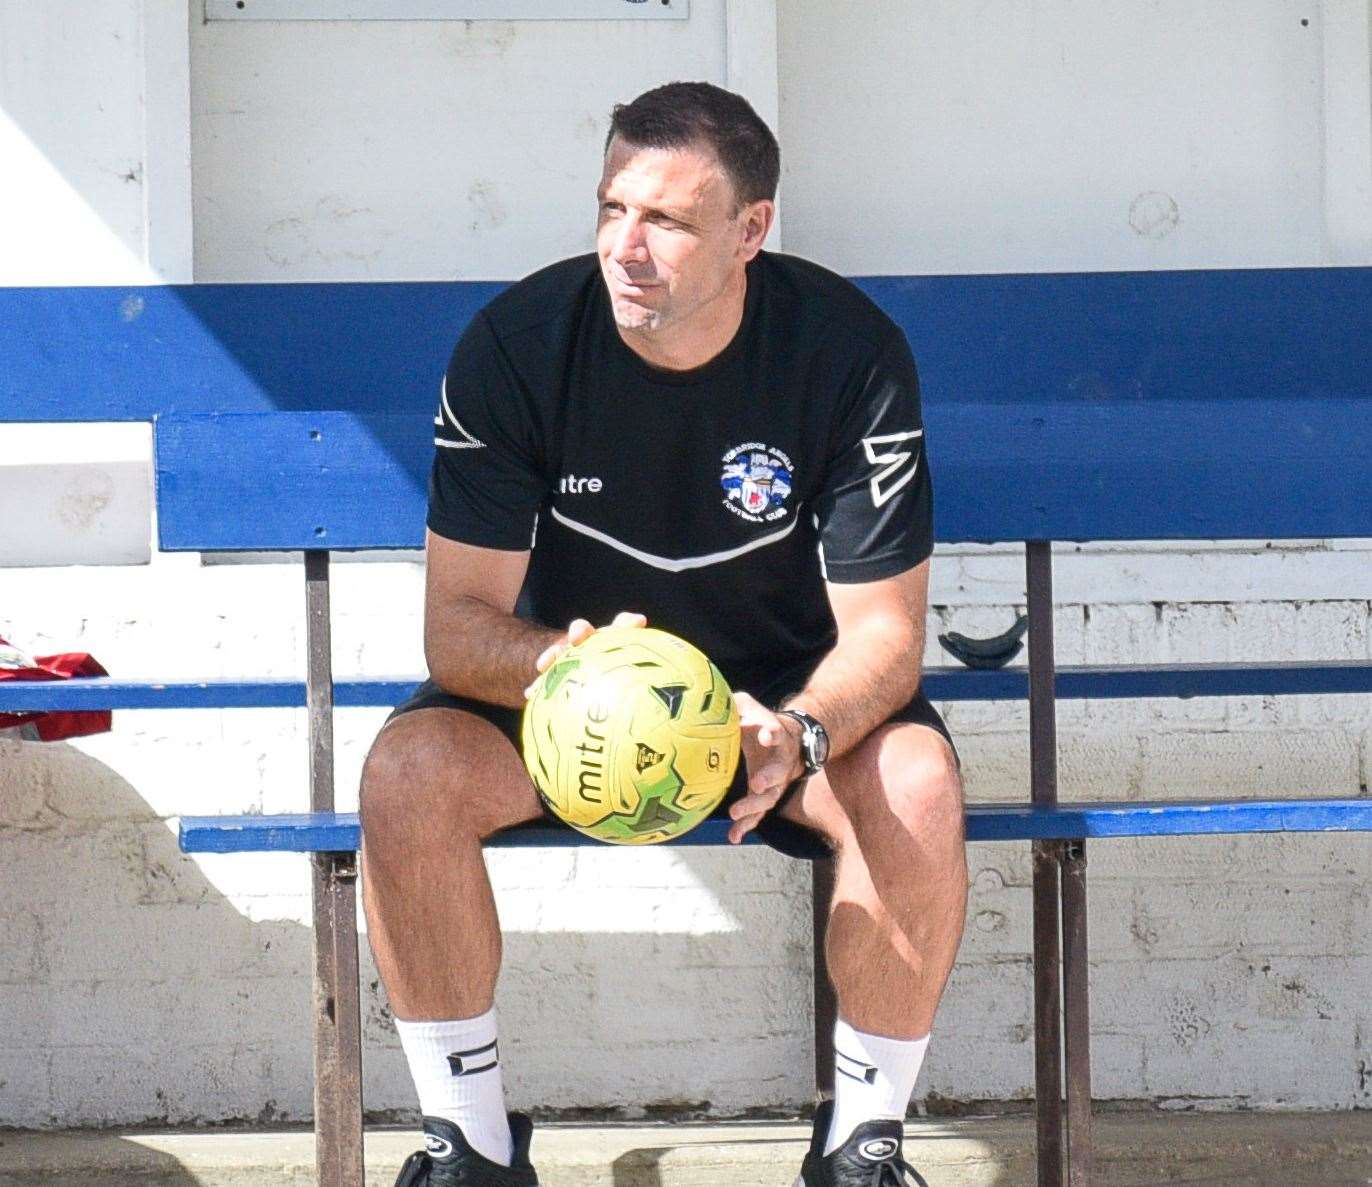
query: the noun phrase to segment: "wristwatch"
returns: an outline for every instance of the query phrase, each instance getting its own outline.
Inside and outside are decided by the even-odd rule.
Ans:
[[[817,719],[801,710],[788,708],[777,710],[778,715],[792,718],[801,725],[802,731],[800,739],[802,756],[808,776],[818,773],[824,766],[828,758],[830,749],[830,740],[826,729]]]

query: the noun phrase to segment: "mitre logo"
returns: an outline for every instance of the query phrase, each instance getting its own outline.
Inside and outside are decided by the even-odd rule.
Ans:
[[[595,477],[577,476],[573,474],[569,474],[560,479],[559,492],[564,494],[599,493],[603,490],[603,483],[601,478]]]

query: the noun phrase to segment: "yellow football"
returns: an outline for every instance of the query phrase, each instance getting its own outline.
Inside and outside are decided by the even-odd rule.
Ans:
[[[522,757],[541,798],[558,817],[585,834],[615,844],[649,844],[681,836],[706,818],[720,803],[731,785],[740,755],[739,715],[730,689],[715,665],[697,648],[670,633],[652,628],[608,627],[567,651],[544,673],[525,707],[522,724]]]

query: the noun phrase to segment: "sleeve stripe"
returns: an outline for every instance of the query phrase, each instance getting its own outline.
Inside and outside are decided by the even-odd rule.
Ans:
[[[442,383],[440,399],[441,415],[435,418],[435,424],[442,428],[447,428],[459,435],[459,440],[449,440],[436,436],[435,445],[450,448],[483,448],[484,444],[462,426],[450,407],[446,391],[446,373]]]

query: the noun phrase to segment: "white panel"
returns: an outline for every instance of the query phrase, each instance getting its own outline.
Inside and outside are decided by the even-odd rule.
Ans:
[[[469,20],[573,20],[688,19],[690,0],[205,0],[208,20]]]
[[[536,22],[208,23],[192,28],[192,83],[196,272],[197,281],[509,279],[593,247],[596,187],[611,106],[672,79],[724,80],[724,0],[696,0],[690,22]]]
[[[142,63],[139,21],[141,0],[71,0],[58,6],[0,0],[0,263],[0,283],[12,285],[101,284],[143,283],[147,278],[144,262]]]
[[[1054,597],[1057,604],[1203,603],[1296,602],[1337,601],[1355,596],[1367,587],[1367,573],[1372,570],[1372,540],[1341,541],[1338,546],[1308,541],[1229,541],[1182,545],[1168,542],[1127,542],[1104,544],[1063,544],[1054,546]],[[1022,545],[958,545],[938,547],[931,573],[930,604],[946,606],[994,606],[1023,600],[1025,565]]]
[[[1323,19],[1325,132],[1325,208],[1331,257],[1335,262],[1357,264],[1372,260],[1372,0],[1325,0]]]
[[[764,121],[777,133],[779,125],[778,96],[777,12],[776,0],[726,0],[726,75],[724,85],[745,97]],[[765,246],[774,251],[782,250],[781,218],[779,209]]]
[[[189,7],[185,0],[143,0],[145,211],[148,264],[158,280],[168,283],[190,283],[193,278],[193,231],[192,227],[189,59]]]
[[[781,117],[788,248],[850,273],[961,273],[1322,264],[1329,260],[1323,234],[1323,40],[1317,4],[1283,0],[1090,0],[923,0],[873,0],[859,8],[820,0],[782,0],[779,10]],[[1359,9],[1366,24],[1367,0],[1328,0],[1328,8]]]
[[[0,518],[0,554],[5,568],[36,566],[146,564],[150,558],[152,502],[151,426],[141,424],[5,424],[4,448],[0,455],[0,506],[7,510]]]

